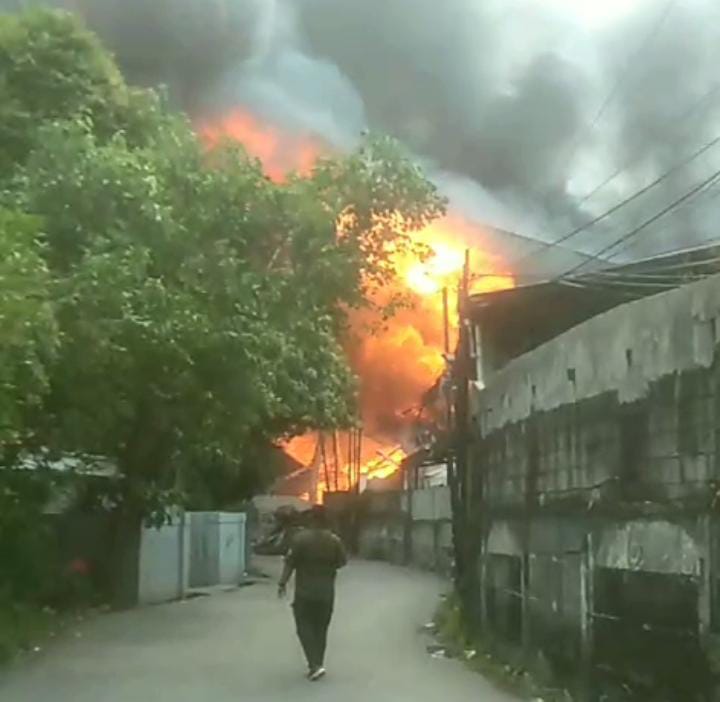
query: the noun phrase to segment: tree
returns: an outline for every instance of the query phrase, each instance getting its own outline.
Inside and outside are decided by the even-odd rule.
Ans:
[[[411,232],[441,212],[443,204],[434,189],[391,139],[371,139],[356,154],[322,162],[310,178],[292,177],[285,186],[272,183],[238,145],[223,144],[208,154],[184,118],[168,113],[153,95],[131,94],[94,38],[64,15],[33,13],[16,20],[0,19],[0,65],[5,62],[10,77],[0,89],[12,100],[4,107],[9,126],[0,135],[12,163],[2,197],[6,207],[22,213],[37,225],[28,247],[40,281],[49,275],[60,342],[47,367],[47,389],[33,429],[44,445],[62,451],[113,458],[120,474],[110,496],[115,502],[120,551],[131,544],[141,518],[162,512],[183,485],[183,473],[190,463],[238,473],[270,442],[312,429],[347,426],[354,421],[355,382],[340,345],[348,308],[366,303],[370,291],[393,278],[392,253],[412,246]],[[26,95],[21,82],[38,92],[34,97]],[[53,85],[42,74],[52,67]]]
[[[44,149],[33,154],[15,182],[16,206],[46,218],[47,260],[61,280],[58,315],[66,338],[53,377],[48,419],[65,448],[117,457],[123,474],[141,476],[148,484],[169,488],[180,456],[203,451],[238,458],[251,442],[267,441],[311,429],[348,425],[352,420],[354,383],[339,345],[338,333],[344,306],[360,304],[368,278],[386,276],[391,244],[399,246],[403,240],[374,225],[337,236],[334,221],[351,206],[386,218],[386,201],[377,206],[371,195],[350,205],[343,195],[367,182],[378,181],[391,164],[368,148],[361,161],[325,163],[314,181],[294,181],[287,188],[273,184],[235,147],[215,153],[210,163],[184,121],[170,119],[149,148],[130,149],[122,136],[102,145],[83,123],[50,127],[43,132]],[[376,264],[363,253],[368,244],[377,248]]]
[[[18,15],[0,14],[0,175],[1,179],[12,166],[23,161],[38,144],[40,130],[45,123],[69,118],[84,117],[90,120],[97,135],[102,138],[109,138],[122,131],[131,142],[141,142],[151,130],[152,120],[147,119],[157,107],[157,100],[152,93],[131,89],[125,83],[115,63],[96,37],[73,15],[61,11],[32,10]]]
[[[52,306],[51,281],[43,256],[43,249],[37,238],[40,223],[34,218],[0,208],[0,340],[0,448],[16,447],[23,442],[29,429],[27,414],[39,405],[48,384],[47,367],[57,348],[58,339]]]
[[[50,560],[47,548],[47,534],[40,528],[38,518],[48,496],[49,477],[40,471],[30,474],[12,469],[20,449],[32,440],[32,414],[40,408],[49,383],[48,370],[59,342],[52,306],[52,287],[49,272],[44,260],[42,246],[37,239],[40,223],[34,218],[0,208],[0,550],[3,565],[0,569],[0,617],[6,600],[21,601],[42,592],[49,582]]]

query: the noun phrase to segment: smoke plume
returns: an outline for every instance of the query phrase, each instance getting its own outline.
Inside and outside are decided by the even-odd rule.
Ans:
[[[362,0],[56,0],[59,4],[82,13],[116,54],[130,80],[144,85],[167,84],[176,103],[198,119],[242,107],[285,129],[317,136],[339,148],[350,148],[365,128],[389,132],[407,143],[463,214],[496,228],[496,238],[510,254],[532,251],[531,239],[554,240],[641,188],[719,134],[720,86],[720,5],[714,0],[637,0],[613,21],[599,27],[584,23],[559,0]],[[568,248],[595,252],[648,218],[720,166],[720,146],[673,175],[646,196],[566,244]],[[717,189],[709,188],[632,240],[620,259],[692,245],[718,236],[713,225],[720,206]],[[570,251],[551,248],[531,262],[537,272],[557,271],[573,259]],[[13,9],[28,2],[0,0],[0,8]]]

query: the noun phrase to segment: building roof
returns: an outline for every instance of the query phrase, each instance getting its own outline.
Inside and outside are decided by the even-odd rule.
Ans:
[[[539,281],[500,291],[471,295],[465,313],[469,318],[482,323],[484,347],[491,346],[496,356],[494,366],[502,366],[506,362],[533,349],[586,320],[625,303],[665,291],[716,273],[720,270],[720,245],[712,245],[678,251],[623,265],[607,266],[585,273]]]
[[[106,458],[96,456],[73,454],[67,454],[56,457],[42,451],[35,454],[25,456],[20,459],[17,465],[18,469],[30,471],[48,470],[58,474],[72,474],[100,478],[111,478],[118,474],[117,466],[113,462]]]

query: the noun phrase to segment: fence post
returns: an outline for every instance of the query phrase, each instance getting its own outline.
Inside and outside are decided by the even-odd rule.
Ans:
[[[183,599],[186,595],[188,560],[186,525],[186,513],[184,509],[179,508],[178,513],[178,547],[179,551],[178,558],[178,598]]]

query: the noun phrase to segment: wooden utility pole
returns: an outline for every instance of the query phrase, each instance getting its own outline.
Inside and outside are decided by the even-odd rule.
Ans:
[[[362,427],[359,427],[356,432],[356,443],[355,441],[356,449],[355,453],[356,467],[356,477],[355,490],[359,495],[360,489],[360,483],[362,476],[362,445],[363,431]]]
[[[318,487],[321,456],[320,448],[321,434],[318,433],[315,449],[312,462],[312,474],[311,493],[313,502],[317,502],[318,496]]]
[[[448,395],[448,430],[450,439],[448,469],[453,515],[453,530],[456,565],[455,582],[464,603],[467,592],[469,571],[466,566],[468,557],[466,536],[467,524],[467,496],[466,483],[468,454],[467,437],[468,427],[469,377],[469,327],[466,319],[469,290],[469,272],[470,264],[469,251],[466,251],[465,260],[458,299],[459,336],[456,356],[451,369],[451,385],[456,388],[455,396]]]
[[[325,443],[325,436],[324,432],[320,432],[320,450],[323,469],[325,481],[325,491],[329,491],[331,488],[329,471]]]
[[[334,484],[335,492],[339,492],[340,486],[339,487],[340,465],[340,455],[338,433],[336,429],[333,433],[333,444],[334,466]]]
[[[351,491],[354,479],[355,469],[353,456],[354,428],[350,428],[348,432],[347,443],[347,458],[346,462],[347,468],[348,491]]]
[[[443,318],[444,340],[444,351],[446,356],[448,356],[450,352],[450,342],[449,319],[449,311],[448,290],[446,286],[442,291],[443,301]]]

